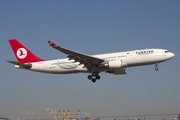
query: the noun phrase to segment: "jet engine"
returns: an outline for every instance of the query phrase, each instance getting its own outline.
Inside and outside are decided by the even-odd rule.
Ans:
[[[106,71],[111,74],[118,75],[126,74],[126,69],[124,68],[122,69],[116,69],[112,71]]]
[[[116,61],[108,61],[108,63],[104,65],[107,67],[112,68],[116,68],[114,69],[119,68],[123,68],[123,62],[119,60],[114,60]]]

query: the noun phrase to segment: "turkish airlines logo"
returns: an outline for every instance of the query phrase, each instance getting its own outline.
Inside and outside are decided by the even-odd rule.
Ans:
[[[27,55],[27,50],[23,48],[20,48],[18,49],[16,54],[19,59],[24,59]]]

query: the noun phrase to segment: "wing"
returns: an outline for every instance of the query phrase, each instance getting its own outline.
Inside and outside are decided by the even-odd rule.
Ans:
[[[17,65],[24,68],[28,68],[28,69],[32,67],[32,64],[28,63],[29,64],[25,64],[14,61],[6,61],[11,63],[13,63],[11,64]]]
[[[78,65],[84,64],[84,67],[91,67],[93,65],[98,65],[105,60],[98,58],[94,57],[81,53],[74,51],[58,46],[52,42],[50,41],[48,41],[49,45],[54,48],[68,55],[67,58],[68,56],[69,60],[73,60],[71,59],[76,60],[73,62],[80,62],[80,64]]]

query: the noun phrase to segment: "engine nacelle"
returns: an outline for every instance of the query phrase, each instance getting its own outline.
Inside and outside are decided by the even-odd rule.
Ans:
[[[119,68],[123,68],[123,64],[122,61],[118,60],[114,60],[116,61],[108,61],[108,64],[104,65],[107,67],[112,68],[116,68],[114,69]]]
[[[124,68],[122,69],[116,69],[112,71],[108,71],[108,73],[116,75],[119,75],[126,74],[126,69]]]

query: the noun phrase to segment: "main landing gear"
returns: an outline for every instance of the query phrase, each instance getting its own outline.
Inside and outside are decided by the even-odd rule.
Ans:
[[[158,67],[158,63],[154,64],[156,65],[155,69],[157,72],[159,68]]]
[[[94,72],[94,73],[91,74],[93,75],[88,75],[88,79],[92,81],[94,84],[98,78],[99,81],[100,77],[99,74]]]

